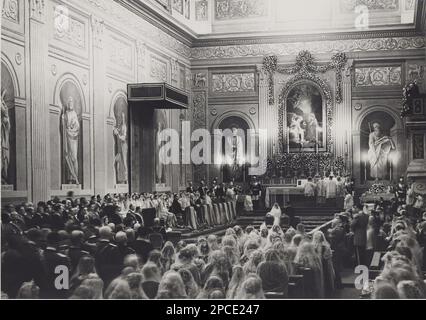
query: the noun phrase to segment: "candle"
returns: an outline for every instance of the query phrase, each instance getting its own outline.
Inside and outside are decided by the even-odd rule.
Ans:
[[[286,128],[286,137],[287,149],[287,153],[290,153],[290,149],[289,142],[290,144],[289,137],[289,128]]]
[[[316,128],[315,133],[316,134],[315,139],[315,152],[318,153],[319,142],[318,139],[318,128]]]

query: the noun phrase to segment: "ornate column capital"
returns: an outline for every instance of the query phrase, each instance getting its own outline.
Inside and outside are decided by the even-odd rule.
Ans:
[[[103,47],[104,37],[104,33],[105,27],[104,20],[92,15],[91,18],[91,22],[93,38],[93,45],[98,48],[102,49]]]
[[[40,23],[45,23],[46,17],[46,0],[30,0],[30,18]]]

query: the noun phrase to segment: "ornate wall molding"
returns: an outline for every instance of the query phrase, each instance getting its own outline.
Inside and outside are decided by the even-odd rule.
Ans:
[[[355,87],[364,87],[387,86],[400,86],[402,83],[402,79],[401,74],[402,70],[401,66],[384,66],[380,67],[359,67],[355,68]]]
[[[93,34],[93,43],[95,47],[99,48],[103,48],[104,36],[105,25],[104,20],[92,15],[91,18],[91,23]]]
[[[268,0],[242,0],[238,1],[234,0],[214,0],[214,15],[216,20],[233,20],[237,19],[258,18],[267,16],[268,12]]]
[[[288,67],[278,66],[276,56],[269,56],[264,58],[263,66],[265,70],[269,75],[269,103],[270,105],[274,104],[274,99],[273,84],[274,86],[273,76],[275,72],[283,74],[293,74],[311,77],[313,73],[324,73],[330,70],[335,70],[336,84],[335,97],[336,103],[342,103],[342,71],[346,63],[347,59],[344,53],[337,53],[333,55],[329,63],[322,65],[316,64],[312,55],[309,51],[304,50],[299,53],[296,58],[296,63],[293,65]]]
[[[19,10],[20,10],[18,1],[16,0],[5,0],[3,1],[2,14],[2,18],[5,18],[13,22],[18,23],[19,23]]]
[[[326,152],[332,152],[333,148],[333,140],[332,133],[334,109],[333,107],[331,90],[327,83],[316,75],[305,70],[286,81],[284,86],[280,90],[278,105],[278,127],[279,145],[281,149],[281,152],[284,152],[284,146],[287,142],[284,136],[284,123],[287,121],[285,116],[287,108],[286,104],[287,96],[292,88],[301,83],[311,82],[318,87],[323,95],[323,99],[325,100],[326,116],[327,120],[326,131]]]
[[[150,72],[150,77],[155,80],[158,81],[163,82],[167,82],[167,64],[164,62],[154,57],[151,57],[150,64],[151,67]]]
[[[199,47],[192,48],[191,54],[191,58],[197,60],[210,59],[240,58],[245,57],[261,57],[271,55],[283,56],[296,55],[303,50],[307,50],[314,54],[332,54],[340,52],[362,52],[385,51],[420,49],[425,48],[426,41],[424,36],[414,36],[410,37],[396,37],[376,38],[320,41],[281,43],[266,43],[235,45]]]
[[[55,16],[54,23],[54,37],[58,40],[70,44],[79,48],[85,48],[86,35],[85,32],[85,24],[82,22],[67,15],[67,16],[62,18],[59,16]],[[55,11],[55,15],[61,15],[61,13]]]
[[[111,36],[109,46],[108,44],[109,50],[109,62],[117,66],[122,67],[128,69],[132,69],[133,65],[132,57],[133,49],[131,45]]]
[[[236,93],[255,92],[255,78],[254,73],[250,73],[234,73],[216,74],[212,74],[212,93]]]
[[[340,2],[340,8],[341,12],[348,13],[355,13],[355,8],[362,5],[367,7],[370,10],[376,11],[378,10],[395,11],[399,10],[399,0],[344,0]]]
[[[196,72],[192,74],[192,87],[195,88],[206,88],[207,86],[207,74],[204,72]]]

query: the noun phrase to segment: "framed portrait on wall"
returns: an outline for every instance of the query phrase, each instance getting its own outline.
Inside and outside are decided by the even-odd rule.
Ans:
[[[289,90],[285,100],[285,104],[284,115],[285,121],[283,122],[285,126],[284,131],[285,135],[284,140],[288,145],[288,149],[293,152],[302,151],[316,151],[325,150],[326,146],[326,132],[327,128],[325,100],[321,89],[316,83],[309,81],[302,81],[297,83]]]

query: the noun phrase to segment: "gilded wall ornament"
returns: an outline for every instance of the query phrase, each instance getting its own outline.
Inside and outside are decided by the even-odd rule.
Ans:
[[[342,103],[342,71],[347,60],[345,53],[338,53],[332,56],[331,60],[328,64],[322,65],[318,65],[316,64],[312,55],[309,51],[304,50],[299,53],[296,58],[296,63],[293,65],[288,67],[278,66],[276,56],[271,56],[265,57],[263,63],[265,71],[269,74],[269,103],[270,105],[274,104],[274,85],[273,76],[275,72],[283,74],[307,74],[324,73],[330,70],[334,70],[336,77],[336,90],[335,95],[336,103]]]

